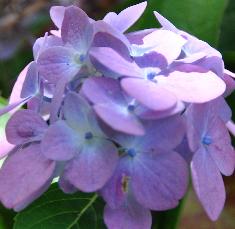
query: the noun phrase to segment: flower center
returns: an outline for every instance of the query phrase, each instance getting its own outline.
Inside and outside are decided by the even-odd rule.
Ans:
[[[212,138],[209,136],[205,136],[204,138],[203,136],[202,142],[204,145],[208,145],[212,144]]]
[[[133,148],[131,148],[126,151],[129,156],[131,157],[135,157],[137,153],[135,149]]]
[[[155,72],[151,72],[147,74],[147,79],[149,80],[153,80],[157,74]]]
[[[85,139],[88,140],[92,139],[93,138],[93,134],[91,132],[87,132],[86,134],[85,132]]]
[[[78,64],[83,64],[86,58],[87,57],[83,54],[76,54],[74,57],[75,62]]]
[[[129,112],[133,112],[135,109],[135,105],[131,104],[129,104],[127,108]]]

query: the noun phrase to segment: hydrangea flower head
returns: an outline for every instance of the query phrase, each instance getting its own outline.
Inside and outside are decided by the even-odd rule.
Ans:
[[[232,175],[235,165],[235,156],[228,131],[235,133],[235,129],[231,119],[231,112],[224,98],[234,90],[234,74],[225,69],[221,54],[208,44],[185,32],[180,30],[157,12],[154,12],[162,27],[128,33],[127,30],[135,23],[145,10],[147,3],[144,2],[128,8],[118,14],[110,12],[102,20],[94,21],[80,8],[73,6],[66,7],[56,6],[51,8],[50,13],[52,20],[57,28],[37,39],[33,47],[34,60],[19,75],[11,94],[9,105],[0,109],[0,115],[9,112],[11,116],[6,126],[6,137],[8,142],[2,142],[2,147],[13,145],[0,171],[0,201],[8,208],[20,211],[47,190],[54,178],[59,176],[59,186],[66,194],[79,190],[85,192],[97,192],[105,201],[104,220],[108,228],[113,229],[125,228],[142,229],[150,229],[152,224],[151,211],[162,211],[176,207],[187,191],[190,170],[194,189],[210,219],[216,220],[224,207],[225,193],[222,175]],[[27,108],[18,110],[25,104]]]

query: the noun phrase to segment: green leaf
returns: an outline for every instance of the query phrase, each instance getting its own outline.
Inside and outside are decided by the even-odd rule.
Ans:
[[[222,20],[224,13],[228,0],[177,0],[148,0],[148,7],[142,18],[139,21],[133,29],[135,30],[140,29],[155,27],[157,26],[156,20],[153,14],[153,10],[159,11],[164,16],[175,24],[179,28],[188,32],[208,42],[212,45],[216,46],[219,38],[219,33]],[[124,6],[125,7],[141,2],[137,0],[132,0],[126,3]]]
[[[57,184],[53,184],[49,190],[40,198],[37,200],[30,206],[21,212],[16,215],[15,220],[14,229],[81,229],[105,229],[102,218],[103,208],[104,204],[100,198],[98,198],[97,194],[89,194],[80,192],[73,194],[65,194],[59,189]]]

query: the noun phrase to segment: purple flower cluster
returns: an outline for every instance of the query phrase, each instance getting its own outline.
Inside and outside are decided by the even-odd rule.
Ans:
[[[80,190],[84,192],[98,192],[105,201],[104,219],[108,228],[115,229],[123,228],[140,229],[147,229],[151,227],[151,210],[161,211],[176,207],[187,191],[190,167],[194,190],[210,219],[216,220],[221,212],[225,201],[225,192],[222,175],[232,175],[235,165],[235,155],[226,125],[231,126],[231,111],[224,98],[235,89],[234,74],[224,69],[224,64],[220,53],[206,43],[187,33],[178,29],[156,11],[155,15],[162,27],[127,33],[126,32],[142,14],[146,7],[146,2],[128,8],[118,14],[111,12],[106,15],[103,20],[95,21],[87,16],[80,8],[74,6],[66,7],[56,6],[51,8],[50,15],[57,29],[36,40],[33,48],[34,60],[20,74],[12,92],[9,105],[0,111],[0,115],[10,111],[12,115],[6,127],[6,137],[8,142],[2,143],[1,156],[8,155],[0,171],[0,200],[7,207],[19,211],[28,205],[45,191],[55,177],[59,177],[60,188],[68,194]],[[4,152],[4,144],[12,145],[11,152]],[[27,104],[27,109],[16,110],[23,104]]]

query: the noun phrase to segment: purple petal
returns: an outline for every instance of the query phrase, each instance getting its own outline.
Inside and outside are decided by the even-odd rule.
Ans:
[[[58,116],[61,106],[62,103],[64,98],[64,94],[67,82],[68,82],[68,79],[66,78],[62,78],[57,82],[53,96],[52,101],[50,105],[50,122],[53,123],[58,120]]]
[[[53,22],[57,27],[58,28],[60,29],[61,28],[64,17],[65,9],[67,9],[63,6],[52,6],[50,9],[50,16]]]
[[[142,75],[142,71],[134,62],[130,62],[126,60],[122,57],[116,52],[110,48],[106,47],[101,47],[97,48],[92,48],[90,52],[90,55],[92,59],[93,64],[102,72],[104,72],[108,70],[120,76],[139,77],[143,76]]]
[[[113,49],[120,54],[125,58],[128,60],[130,60],[129,51],[130,44],[128,40],[124,35],[113,28],[106,23],[102,21],[98,21],[93,24],[94,25],[95,33],[94,31],[95,35],[92,44],[93,47],[109,47]]]
[[[21,97],[21,98],[25,98],[36,95],[38,93],[39,89],[39,82],[37,66],[36,62],[31,62],[28,68],[27,74],[25,78],[25,80],[22,86]]]
[[[86,52],[88,48],[88,45],[90,42],[91,37],[89,37],[89,29],[90,25],[89,18],[86,13],[79,8],[75,6],[70,6],[65,9],[64,18],[62,23],[61,32],[61,37],[65,44],[67,43],[71,45],[78,50],[83,52],[85,51]]]
[[[138,120],[135,115],[128,111],[127,107],[128,105],[122,93],[120,86],[119,81],[109,78],[105,78],[93,78],[87,79],[83,85],[83,91],[86,96],[95,104],[94,109],[100,118],[115,130],[121,131],[132,134],[139,135],[144,135],[144,129],[142,125]]]
[[[108,23],[115,28],[121,32],[124,32],[129,28],[140,18],[144,11],[147,6],[147,1],[140,3],[129,7],[122,11],[117,15],[115,13],[111,13],[107,14],[103,20]]]
[[[131,229],[129,228],[138,229],[149,229],[151,228],[152,220],[151,212],[147,209],[143,208],[140,204],[132,202],[132,203],[127,206],[123,206],[117,209],[113,209],[106,205],[104,211],[104,220],[107,227],[113,229],[122,229],[126,228]]]
[[[119,208],[123,205],[124,205],[127,199],[127,197],[129,193],[129,183],[131,175],[131,160],[127,160],[130,158],[124,157],[123,157],[119,159],[119,162],[112,176],[109,180],[101,190],[101,194],[105,201],[111,208],[116,209],[114,208]]]
[[[202,73],[194,72],[186,73],[177,71],[173,71],[168,77],[162,76],[157,76],[157,83],[170,92],[171,92],[180,100],[185,102],[196,103],[202,103],[207,102],[218,97],[224,93],[226,86],[224,82],[220,78],[210,71],[206,73]]]
[[[188,182],[188,170],[187,165],[183,158],[177,153],[172,151],[166,151],[161,149],[154,151],[137,155],[134,159],[133,171],[132,176],[132,187],[134,195],[139,203],[143,206],[155,210],[165,210],[176,207],[179,199],[183,197],[186,191]]]
[[[146,122],[145,127],[146,133],[143,137],[139,137],[138,142],[136,145],[138,148],[144,150],[158,147],[171,150],[172,149],[179,145],[182,140],[185,133],[185,125],[183,120],[181,116],[180,115],[176,115],[171,117],[170,117],[158,120],[157,120]]]
[[[24,144],[24,143],[33,141],[37,141],[41,139],[43,135],[47,128],[47,124],[46,123],[38,114],[33,111],[29,110],[20,110],[15,113],[9,120],[6,126],[6,136],[9,143],[16,145]]]
[[[120,86],[120,82],[117,80],[111,78],[99,77],[97,78],[89,78],[85,80],[83,84],[82,91],[91,102],[95,104],[101,104],[112,103],[116,104],[125,105],[126,102],[123,95],[122,94],[122,90]]]
[[[41,144],[42,152],[45,156],[46,157],[53,160],[62,161],[68,160],[72,159],[75,155],[75,154],[79,152],[80,147],[79,146],[79,141],[81,141],[74,131],[63,121],[58,121],[50,126],[45,134]]]
[[[5,107],[0,109],[0,116],[9,112],[13,114],[13,113],[17,112],[15,111],[17,110],[31,99],[31,97],[27,97],[29,98],[25,98],[18,101],[10,104]]]
[[[59,186],[62,191],[67,194],[71,194],[76,192],[79,190],[74,186],[73,186],[70,182],[66,180],[64,176],[61,176],[59,180]]]
[[[72,160],[66,167],[63,176],[73,185],[79,189],[85,192],[93,192],[101,189],[108,180],[112,175],[114,171],[117,164],[118,158],[117,150],[113,144],[106,140],[87,140],[92,142],[84,145],[84,147],[77,157]]]
[[[65,99],[63,111],[64,111],[64,115],[67,123],[68,123],[71,128],[75,128],[78,130],[90,129],[91,130],[98,135],[102,134],[97,122],[95,115],[95,114],[86,100],[78,94],[74,93],[69,93],[66,97]]]
[[[148,108],[154,110],[166,110],[171,108],[174,107],[177,101],[174,95],[170,92],[169,92],[162,87],[155,83],[149,80],[139,79],[130,78],[126,78],[121,81],[121,85],[126,92],[132,97],[133,97],[142,104]]]
[[[214,139],[213,140],[212,144],[208,146],[208,152],[215,162],[217,166],[221,173],[227,176],[232,175],[235,167],[235,154],[234,149],[231,144],[231,139],[228,131],[225,124],[221,119],[215,117],[210,119],[209,126],[208,125],[207,135],[212,137]]]
[[[40,54],[37,62],[38,66],[39,73],[47,80],[52,83],[56,83],[60,78],[67,78],[68,80],[72,78],[77,74],[81,67],[80,64],[76,63],[75,58],[76,54],[74,50],[70,48],[63,47],[57,46],[59,47],[51,47],[47,49]]]
[[[50,47],[57,46],[63,46],[63,42],[62,42],[61,38],[53,35],[49,35],[46,33],[44,37],[41,37],[36,40],[33,46],[33,51],[34,59],[37,60],[40,53]]]
[[[45,158],[41,153],[39,144],[33,144],[25,148],[20,149],[16,152],[10,155],[8,159],[5,161],[3,166],[0,172],[0,198],[5,207],[12,208],[16,210],[20,210],[31,202],[39,196],[51,182],[53,173],[55,168],[55,162],[52,161]]]
[[[217,220],[224,206],[225,198],[225,190],[223,180],[221,175],[209,153],[202,147],[195,153],[191,164],[191,168],[193,184],[196,193],[201,203],[211,220]]]
[[[95,104],[94,109],[98,116],[107,124],[114,129],[128,134],[139,135],[144,135],[145,132],[142,123],[137,119],[135,115],[131,114],[128,110],[122,107],[115,105],[111,103],[109,105],[108,103],[104,105],[96,105]]]

